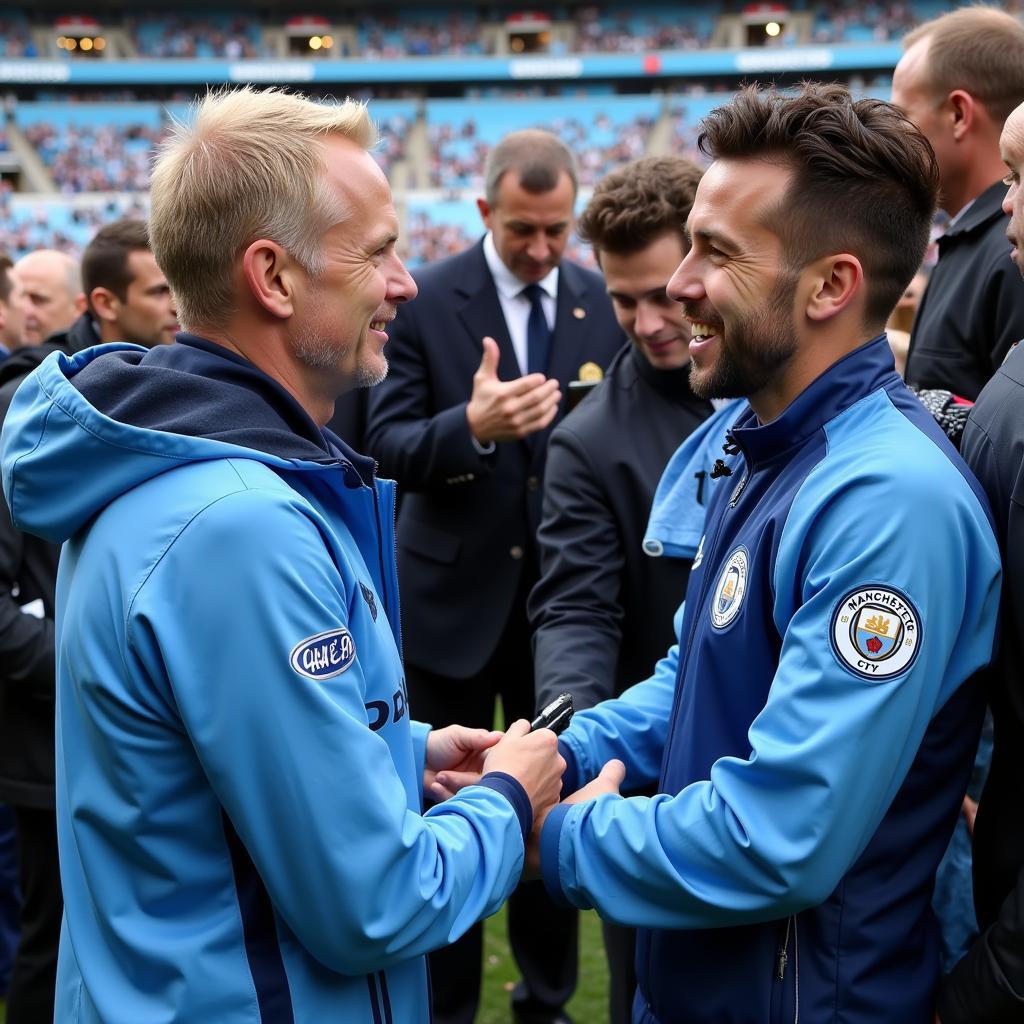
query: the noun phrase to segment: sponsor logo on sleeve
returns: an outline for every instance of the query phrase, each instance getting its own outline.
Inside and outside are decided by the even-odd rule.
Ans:
[[[338,676],[347,670],[355,662],[356,652],[354,641],[348,629],[344,627],[338,628],[311,636],[301,641],[292,649],[289,660],[292,667],[298,673],[311,679],[322,680]]]
[[[915,661],[921,640],[921,621],[918,612],[908,597],[894,588],[881,586],[863,586],[847,594],[837,605],[832,617],[830,633],[833,650],[840,661],[855,674],[867,679],[888,679],[907,671]]]
[[[718,629],[723,629],[730,625],[740,611],[745,593],[749,566],[748,554],[745,548],[739,547],[729,556],[720,575],[712,597],[710,612],[713,625]]]

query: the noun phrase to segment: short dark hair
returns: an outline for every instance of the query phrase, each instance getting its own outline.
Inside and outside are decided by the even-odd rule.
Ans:
[[[95,288],[100,287],[110,290],[123,302],[127,297],[127,290],[133,279],[128,267],[128,257],[134,252],[151,250],[148,228],[145,222],[137,219],[125,218],[110,223],[99,230],[84,250],[81,263],[82,287],[87,299]]]
[[[538,129],[528,129],[507,134],[488,154],[485,165],[485,200],[490,207],[497,206],[500,182],[506,173],[513,171],[518,175],[519,183],[525,191],[535,194],[547,193],[556,187],[563,172],[571,179],[574,196],[579,187],[574,157],[568,147],[552,133]]]
[[[5,304],[9,302],[13,283],[10,273],[14,265],[12,259],[5,254],[0,254],[0,301]]]
[[[753,86],[742,89],[731,104],[715,109],[703,120],[697,145],[712,159],[763,159],[794,169],[786,195],[767,224],[780,238],[789,270],[796,271],[828,253],[848,251],[859,257],[866,276],[866,325],[881,327],[923,260],[938,199],[940,179],[934,154],[926,139],[896,106],[876,99],[856,100],[840,85],[804,83],[798,94],[783,94]]]
[[[609,174],[597,184],[591,198],[577,224],[577,233],[581,239],[591,244],[598,256],[604,251],[627,255],[640,251],[665,234],[674,231],[685,245],[685,226],[703,170],[686,158],[673,156],[660,156],[639,159]]]
[[[905,50],[924,39],[928,40],[927,56],[924,68],[924,80],[936,100],[944,100],[953,90],[962,89],[981,102],[999,127],[1024,99],[1024,27],[1017,18],[998,8],[978,5],[953,10],[920,25],[903,38],[902,44]]]

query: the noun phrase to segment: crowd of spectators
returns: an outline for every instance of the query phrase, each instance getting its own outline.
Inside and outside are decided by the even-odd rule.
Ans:
[[[403,114],[394,114],[384,118],[377,118],[376,122],[380,135],[380,140],[372,154],[386,174],[390,174],[396,162],[404,160],[407,154],[407,139],[412,123],[409,117]]]
[[[408,56],[437,56],[481,55],[493,52],[493,47],[484,43],[479,18],[473,12],[451,12],[433,19],[418,18],[414,15],[405,18],[401,13],[385,14],[376,12],[363,14],[357,23],[358,56],[366,58],[392,58]]]
[[[242,13],[227,16],[202,18],[183,16],[167,16],[131,19],[128,26],[133,43],[140,56],[166,58],[222,57],[231,60],[259,58],[270,55],[261,44],[262,31],[259,20]]]
[[[607,115],[599,115],[593,120],[586,123],[575,117],[561,117],[539,126],[552,131],[571,148],[577,159],[580,184],[585,187],[594,184],[614,166],[643,156],[654,120],[643,115],[614,125]],[[430,127],[431,146],[429,179],[431,187],[444,189],[481,188],[484,163],[491,147],[479,136],[476,119],[470,117],[460,124],[442,123]],[[593,135],[606,136],[613,127],[613,140],[606,145],[594,144]]]
[[[819,43],[839,43],[853,39],[869,37],[874,41],[881,42],[897,40],[922,20],[914,10],[912,5],[904,0],[891,0],[887,3],[869,3],[865,5],[852,5],[841,0],[819,0],[815,10],[815,21],[813,29],[813,41]]]
[[[143,195],[126,195],[110,197],[100,202],[82,200],[69,197],[52,201],[43,200],[29,205],[17,202],[11,183],[0,179],[0,250],[15,259],[37,249],[57,249],[78,259],[88,241],[101,226],[123,217],[146,219],[148,215],[148,199]]]
[[[48,122],[38,122],[24,127],[25,137],[38,151],[59,190],[71,193],[108,191],[125,192],[146,191],[149,186],[150,155],[161,137],[161,132],[143,124],[120,126],[108,125],[66,126],[59,129]]]
[[[31,36],[28,22],[23,16],[15,15],[1,15],[0,20],[0,56],[8,58],[25,58],[38,56],[38,50]]]
[[[658,50],[696,49],[708,45],[711,38],[707,28],[681,10],[674,10],[663,19],[652,16],[637,18],[628,7],[603,10],[597,7],[583,7],[575,10],[576,39],[574,49],[579,52],[643,52]]]

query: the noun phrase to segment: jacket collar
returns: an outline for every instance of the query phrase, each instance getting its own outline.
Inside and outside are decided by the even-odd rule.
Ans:
[[[940,239],[940,243],[946,239],[956,238],[976,231],[987,226],[995,219],[1005,216],[1001,208],[1006,189],[1001,180],[993,184],[977,197],[961,217]]]
[[[764,425],[759,424],[755,414],[749,408],[731,431],[731,436],[743,451],[749,465],[762,463],[801,444],[842,412],[878,388],[899,382],[887,337],[883,334],[857,348],[836,362],[815,380],[775,419]]]

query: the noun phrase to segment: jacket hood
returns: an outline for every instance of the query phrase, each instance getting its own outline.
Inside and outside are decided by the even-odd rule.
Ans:
[[[228,458],[252,458],[282,471],[317,471],[341,466],[360,478],[352,483],[372,484],[375,465],[328,432],[320,430],[287,392],[248,361],[202,339],[180,334],[177,343],[149,350],[126,344],[100,345],[71,356],[55,350],[25,380],[15,393],[0,436],[0,465],[3,485],[14,524],[21,530],[62,543],[115,498],[152,477],[187,462]]]

